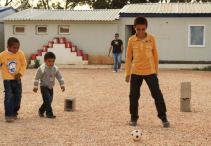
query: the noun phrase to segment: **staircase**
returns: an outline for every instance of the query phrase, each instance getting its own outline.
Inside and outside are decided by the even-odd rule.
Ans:
[[[34,65],[35,64],[35,60],[39,60],[40,64],[44,63],[44,56],[46,52],[53,52],[56,56],[56,60],[55,64],[60,65],[78,64],[88,64],[88,54],[83,54],[85,53],[81,50],[75,45],[70,41],[69,41],[64,37],[59,37],[61,38],[55,37],[53,40],[48,42],[48,45],[46,45],[42,46],[42,49],[38,50],[37,53],[31,55],[30,65]]]

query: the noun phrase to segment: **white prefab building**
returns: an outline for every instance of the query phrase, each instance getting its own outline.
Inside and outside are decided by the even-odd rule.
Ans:
[[[124,40],[126,42],[133,32],[133,25],[135,17],[139,16],[143,16],[147,17],[148,21],[148,31],[156,36],[157,40],[159,55],[160,62],[169,63],[196,63],[211,62],[211,43],[210,39],[211,31],[211,3],[160,3],[152,4],[149,3],[145,4],[133,4],[125,6],[120,12],[119,25],[119,31],[120,35]]]
[[[16,12],[16,10],[11,7],[0,7],[0,52],[4,50],[5,46],[4,43],[4,27],[3,18]]]
[[[5,37],[6,39],[12,36],[17,37],[21,43],[21,47],[27,56],[29,57],[44,45],[56,37],[64,37],[69,40],[80,49],[84,51],[85,53],[95,55],[108,54],[108,49],[110,45],[110,42],[113,37],[114,33],[116,33],[118,29],[118,15],[120,10],[116,9],[106,10],[90,10],[82,11],[50,10],[46,10],[28,9],[12,15],[5,19]]]
[[[29,9],[9,16],[5,18],[5,38],[12,36],[16,37],[20,39],[22,48],[27,56],[30,56],[55,37],[65,37],[86,53],[90,55],[98,55],[107,56],[111,40],[113,39],[114,33],[118,32],[124,44],[124,48],[127,47],[128,38],[134,33],[133,24],[135,17],[140,16],[146,16],[149,22],[148,31],[156,36],[157,40],[160,61],[164,63],[211,63],[211,43],[210,39],[211,31],[211,3],[147,3],[145,4],[135,4],[127,5],[123,8],[121,10],[115,9],[80,11],[50,10],[41,10]],[[126,49],[125,49],[123,55],[123,60],[125,59],[125,55]]]

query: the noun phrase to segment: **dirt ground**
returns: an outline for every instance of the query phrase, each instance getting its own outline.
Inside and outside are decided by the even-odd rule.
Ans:
[[[182,146],[211,146],[211,72],[183,71],[174,71],[164,70],[159,72],[160,85],[166,101],[169,119],[171,123],[171,128],[167,129],[162,128],[160,120],[156,116],[155,106],[145,82],[143,85],[139,111],[140,117],[137,128],[133,128],[127,125],[129,118],[128,104],[129,84],[124,82],[124,73],[113,73],[108,69],[63,69],[61,70],[66,82],[66,92],[62,93],[57,83],[54,89],[55,93],[53,104],[54,113],[58,117],[54,120],[45,118],[38,118],[37,111],[42,101],[40,93],[36,94],[32,92],[32,83],[35,70],[28,70],[23,79],[23,89],[22,106],[20,112],[20,119],[11,124],[4,121],[4,109],[3,102],[4,98],[2,80],[0,86],[0,136],[0,146],[4,145],[37,146],[43,145],[50,146],[61,146],[65,145],[84,146],[88,145],[93,146]],[[188,113],[184,113],[180,112],[180,83],[183,81],[191,81],[192,85],[192,112]],[[76,98],[76,112],[64,112],[64,100],[67,96]],[[131,139],[130,132],[135,129],[140,129],[143,134],[141,141],[135,142]]]

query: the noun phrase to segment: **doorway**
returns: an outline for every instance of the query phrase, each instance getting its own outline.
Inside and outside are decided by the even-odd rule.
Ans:
[[[124,61],[126,56],[126,50],[127,52],[126,48],[127,50],[128,40],[131,36],[135,34],[135,31],[133,25],[125,25],[125,46],[124,57]]]

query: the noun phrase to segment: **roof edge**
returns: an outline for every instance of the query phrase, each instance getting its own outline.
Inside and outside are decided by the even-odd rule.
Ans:
[[[17,10],[12,7],[4,7],[4,9],[0,10],[0,12],[2,12],[12,9],[10,10],[14,10],[14,12],[17,12]]]
[[[161,14],[157,13],[120,13],[120,17],[136,17],[140,16],[151,17],[211,17],[211,13],[188,13],[190,14],[186,13],[168,13],[170,14],[164,13],[159,13]]]

